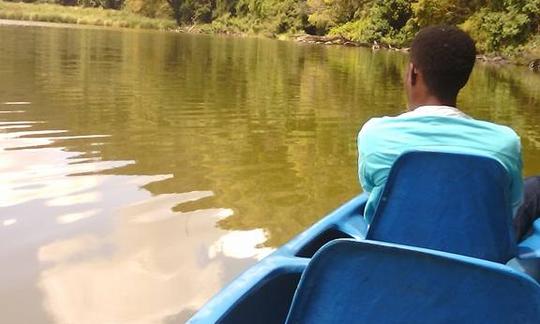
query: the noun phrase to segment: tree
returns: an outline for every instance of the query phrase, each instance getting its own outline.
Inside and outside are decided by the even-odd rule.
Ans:
[[[341,25],[351,21],[359,17],[361,10],[365,9],[372,1],[368,0],[307,0],[307,4],[309,16],[309,22],[314,25],[319,33],[326,33],[327,30],[335,26]]]
[[[167,2],[171,8],[172,9],[174,18],[178,26],[179,25],[180,27],[182,18],[181,8],[183,4],[183,0],[167,0]]]

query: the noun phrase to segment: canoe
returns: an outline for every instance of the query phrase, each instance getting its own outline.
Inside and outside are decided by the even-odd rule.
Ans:
[[[246,271],[238,277],[215,296],[192,317],[188,323],[194,324],[225,323],[284,323],[295,291],[303,271],[316,251],[329,241],[340,238],[350,238],[361,239],[365,237],[367,226],[361,214],[367,200],[367,195],[363,194],[349,201],[300,234]]]
[[[330,241],[343,238],[353,238],[361,241],[366,236],[367,226],[362,216],[362,212],[368,197],[366,194],[361,194],[346,203],[328,215],[243,273],[216,295],[191,318],[188,323],[194,324],[203,323],[284,323],[286,319],[294,294],[302,273],[317,250]],[[520,271],[524,272],[538,280],[540,279],[540,220],[535,222],[533,233],[519,245],[520,255],[508,262],[509,266]]]
[[[483,249],[477,249],[478,238],[467,239],[467,228],[484,225],[497,211],[505,207],[493,200],[474,207],[475,210],[487,206],[483,215],[463,219],[451,215],[471,213],[463,208],[463,204],[455,203],[440,210],[440,214],[444,215],[437,224],[428,224],[426,240],[422,237],[423,228],[417,224],[427,222],[413,218],[417,215],[428,213],[423,208],[437,208],[441,203],[411,203],[411,191],[423,193],[416,198],[426,201],[425,191],[445,190],[436,194],[446,198],[464,195],[477,201],[484,195],[494,198],[497,193],[492,188],[500,188],[497,181],[505,181],[504,170],[501,165],[483,157],[454,154],[417,152],[401,156],[391,170],[382,200],[393,202],[379,205],[375,216],[388,222],[374,222],[369,227],[362,215],[368,199],[368,194],[361,194],[342,205],[239,276],[215,296],[192,317],[188,323],[285,323],[303,274],[315,255],[324,247],[343,240],[381,242],[404,244],[404,250],[418,248],[417,254],[435,254],[443,252],[451,255],[443,257],[459,259],[463,262],[481,263],[508,273],[518,272],[531,280],[540,280],[540,220],[535,222],[531,234],[518,245],[506,246],[504,242],[507,231],[503,230],[490,241],[489,232],[497,232],[497,228],[505,228],[495,224],[486,230],[479,227],[486,243],[481,245]],[[495,242],[501,242],[503,253],[484,253]],[[478,187],[473,191],[463,194],[463,185]],[[439,240],[444,235],[453,235],[460,240]],[[391,218],[396,211],[409,222]],[[412,230],[417,229],[418,235],[409,235],[408,223],[412,223]],[[423,183],[422,179],[435,180],[442,188],[436,188],[430,180]],[[461,222],[470,222],[453,233],[453,230]],[[405,188],[409,193],[404,200],[400,188]],[[488,177],[495,178],[495,183],[483,183]],[[454,180],[461,174],[463,179],[452,184],[450,179]],[[435,233],[436,240],[429,241],[429,233]],[[440,173],[446,167],[453,172]],[[406,235],[413,236],[415,241],[409,241]],[[511,252],[514,258],[503,257]],[[385,231],[385,227],[399,230]],[[480,179],[474,176],[485,173]],[[401,268],[399,262],[395,268]],[[383,235],[390,235],[389,240]],[[401,240],[394,240],[405,235]],[[485,278],[490,277],[486,271]],[[398,227],[395,222],[401,222]]]

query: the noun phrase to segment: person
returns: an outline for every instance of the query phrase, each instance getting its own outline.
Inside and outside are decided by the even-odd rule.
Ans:
[[[413,40],[410,51],[410,58],[404,82],[408,103],[408,111],[395,117],[372,118],[364,124],[358,135],[358,169],[360,184],[369,197],[364,212],[364,218],[370,223],[381,195],[392,164],[405,151],[418,150],[481,155],[491,157],[499,161],[508,172],[511,178],[510,192],[516,237],[521,238],[528,230],[540,211],[540,178],[532,178],[525,181],[525,202],[523,202],[524,188],[522,173],[521,145],[519,136],[509,127],[472,118],[457,108],[457,97],[459,92],[467,83],[476,59],[475,43],[468,34],[455,27],[442,25],[428,27],[420,31]]]

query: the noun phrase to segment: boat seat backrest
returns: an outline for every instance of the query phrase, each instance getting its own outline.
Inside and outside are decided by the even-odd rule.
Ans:
[[[359,323],[487,323],[540,323],[540,286],[530,278],[498,263],[436,251],[407,246],[371,241],[359,241],[340,239],[327,244],[313,258],[302,276],[289,311],[287,323],[292,324],[315,323],[319,324],[344,323],[352,324]]]
[[[509,193],[511,180],[507,171],[498,161],[487,157],[463,154],[413,151],[405,153],[398,158],[391,169],[382,195],[379,201],[367,234],[366,239],[409,245],[454,253],[504,263],[516,255],[516,245],[512,229],[512,213]]]

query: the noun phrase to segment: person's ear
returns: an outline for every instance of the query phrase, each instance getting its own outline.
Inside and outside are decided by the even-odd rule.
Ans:
[[[413,75],[414,73],[415,68],[413,64],[414,63],[409,63],[407,67],[404,80],[406,85],[409,87],[415,84],[416,82],[416,75]]]
[[[410,63],[409,68],[409,81],[412,86],[416,85],[418,76],[418,71],[416,67],[415,67],[413,63]]]

